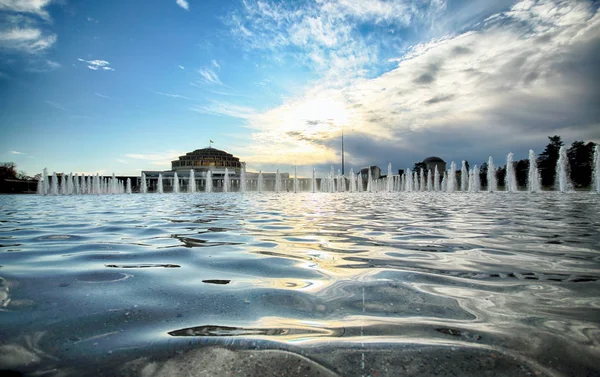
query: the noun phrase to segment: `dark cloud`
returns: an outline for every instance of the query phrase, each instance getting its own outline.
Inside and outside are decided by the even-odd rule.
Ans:
[[[450,95],[441,95],[433,97],[426,101],[424,102],[429,105],[438,103],[451,100],[452,99],[456,96],[452,94],[448,94]]]
[[[425,71],[414,79],[413,82],[419,84],[429,84],[435,81],[437,73],[438,73],[441,67],[441,63],[432,63],[427,66]]]
[[[452,54],[455,55],[464,55],[469,54],[473,52],[470,48],[462,46],[457,46],[452,49]]]

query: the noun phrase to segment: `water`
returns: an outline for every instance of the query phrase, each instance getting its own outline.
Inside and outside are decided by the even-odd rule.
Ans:
[[[427,180],[427,191],[433,191],[433,175],[431,169],[428,169]]]
[[[413,186],[412,173],[410,169],[408,169],[410,168],[406,169],[405,177],[405,187],[404,191],[408,192],[412,192],[413,190]]]
[[[569,175],[570,173],[568,156],[567,155],[567,150],[565,146],[561,146],[559,152],[559,156],[556,167],[555,185],[557,191],[564,192],[572,191],[573,187],[570,181]]]
[[[145,194],[148,192],[147,185],[146,177],[145,173],[142,173],[141,179],[141,183],[140,192],[144,194]]]
[[[488,192],[493,192],[497,191],[497,184],[496,169],[494,163],[493,158],[490,156],[488,160],[487,173],[487,186]]]
[[[263,178],[262,171],[259,171],[259,173],[257,185],[257,190],[260,194],[262,192],[263,188]]]
[[[600,330],[600,196],[581,192],[564,195],[556,192],[528,193],[454,194],[418,192],[412,193],[313,194],[229,193],[206,194],[71,196],[0,196],[0,316],[0,369],[68,375],[139,375],[141,370],[153,370],[161,376],[176,375],[179,367],[200,376],[202,370],[230,367],[250,375],[259,359],[261,375],[313,375],[317,376],[476,375],[598,375]]]
[[[211,193],[213,190],[213,186],[212,173],[209,169],[206,174],[205,187],[205,192],[207,193]]]
[[[196,188],[196,184],[195,173],[194,169],[190,169],[189,179],[188,190],[189,193],[195,193],[197,189]]]
[[[529,160],[528,183],[528,192],[541,192],[541,177],[539,171],[537,167],[537,157],[533,150],[529,150]]]
[[[450,169],[447,177],[446,184],[446,191],[448,192],[452,192],[456,191],[456,165],[454,161],[453,162],[452,160]]]
[[[592,183],[592,190],[596,192],[596,193],[600,193],[600,145],[596,145],[594,148],[593,172]]]
[[[162,174],[159,174],[157,182],[157,193],[162,194],[164,192],[163,187],[163,181]]]
[[[506,170],[505,181],[505,187],[506,191],[510,192],[514,192],[518,191],[516,176],[514,165],[514,155],[511,151],[507,156]]]
[[[440,174],[438,170],[438,166],[436,164],[435,168],[434,177],[434,191],[438,192],[441,190],[440,185]]]
[[[228,168],[225,168],[225,173],[223,181],[223,192],[227,193],[227,192],[231,191],[230,188],[230,180]]]
[[[247,186],[246,177],[246,164],[244,163],[242,163],[242,169],[240,175],[240,192],[242,193],[246,192],[247,189],[246,184]]]
[[[175,193],[179,193],[180,189],[179,188],[179,180],[178,175],[175,171],[173,179],[173,192]]]
[[[461,172],[461,191],[465,192],[468,191],[468,169],[466,165],[466,161],[462,159]]]

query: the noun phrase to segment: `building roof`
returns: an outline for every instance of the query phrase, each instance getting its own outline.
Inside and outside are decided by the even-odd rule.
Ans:
[[[445,161],[444,160],[440,158],[435,156],[430,156],[432,157],[425,158],[423,161],[423,163],[435,163],[440,162],[445,163]]]

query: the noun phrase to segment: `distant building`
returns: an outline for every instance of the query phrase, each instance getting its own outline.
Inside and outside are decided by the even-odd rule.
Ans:
[[[379,179],[381,176],[381,169],[377,166],[368,166],[370,167],[362,168],[359,172],[362,178],[366,180],[368,177],[369,170],[371,170],[371,177],[374,181],[375,180]]]
[[[441,175],[445,170],[446,172],[446,162],[442,159],[438,157],[434,156],[432,156],[423,160],[423,162],[427,167],[427,169],[432,171],[434,173],[436,166]]]
[[[179,187],[183,190],[187,189],[189,183],[191,170],[194,169],[194,176],[198,190],[202,191],[206,185],[206,178],[209,171],[211,172],[212,182],[213,189],[218,190],[223,187],[226,170],[231,182],[231,187],[234,191],[239,190],[241,174],[245,163],[240,161],[240,159],[225,151],[210,147],[189,152],[170,163],[172,164],[172,170],[162,171],[141,171],[146,176],[147,186],[150,191],[155,191],[157,186],[159,175],[162,175],[164,191],[169,192],[174,185],[175,172],[178,175]],[[274,190],[276,177],[276,173],[269,173],[262,173],[264,190]],[[246,172],[246,181],[249,187],[255,187],[259,176],[259,172]],[[280,177],[282,184],[282,190],[288,189],[291,185],[290,180],[290,174],[281,172]]]

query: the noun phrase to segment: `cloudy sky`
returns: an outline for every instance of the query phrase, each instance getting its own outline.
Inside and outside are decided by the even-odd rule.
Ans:
[[[84,1],[62,0],[0,0],[0,161],[13,161],[32,176],[47,166],[50,171],[137,174],[142,170],[169,169],[171,159],[215,141],[214,147],[231,152],[247,162],[250,170],[288,170],[297,164],[303,172],[314,166],[322,170],[340,166],[340,139],[343,128],[346,150],[346,169],[391,162],[395,169],[408,167],[428,156],[437,155],[448,161],[467,159],[473,166],[492,156],[500,161],[512,150],[517,158],[525,158],[530,147],[540,153],[549,135],[560,134],[567,143],[577,140],[600,141],[600,3],[592,1],[426,0],[240,0]]]

